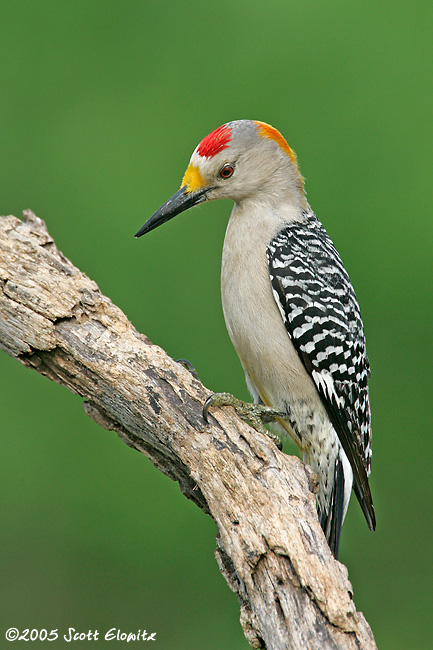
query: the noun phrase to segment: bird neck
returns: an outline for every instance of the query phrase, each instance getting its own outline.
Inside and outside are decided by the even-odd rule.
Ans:
[[[277,232],[294,221],[301,221],[305,218],[305,214],[311,210],[303,190],[292,186],[287,187],[282,186],[278,187],[274,182],[271,186],[267,187],[265,191],[244,198],[236,202],[231,216],[235,218],[242,216],[243,219],[248,218],[269,223],[271,229],[273,229],[271,224],[278,228]]]
[[[251,197],[236,203],[231,214],[227,230],[227,234],[231,233],[232,238],[244,241],[255,240],[258,246],[265,246],[282,230],[292,223],[303,221],[310,210],[311,210],[304,196],[304,201],[292,201],[288,200],[275,202],[270,201],[268,197],[262,196],[257,198]]]

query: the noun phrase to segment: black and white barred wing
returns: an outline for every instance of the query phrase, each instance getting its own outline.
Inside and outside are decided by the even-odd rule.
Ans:
[[[325,230],[313,213],[309,213],[303,222],[295,222],[279,233],[269,244],[267,250],[269,269],[273,293],[289,335],[308,372],[312,377],[354,473],[354,488],[370,528],[375,528],[375,519],[368,479],[371,461],[371,434],[370,411],[367,381],[370,373],[362,322],[359,308],[353,288],[339,255]]]

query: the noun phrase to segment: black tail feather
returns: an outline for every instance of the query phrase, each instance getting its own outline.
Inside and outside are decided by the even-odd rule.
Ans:
[[[339,545],[341,532],[344,516],[344,501],[345,481],[342,461],[337,457],[334,470],[334,484],[328,511],[319,511],[319,518],[321,526],[326,536],[330,548],[335,558],[338,559]]]

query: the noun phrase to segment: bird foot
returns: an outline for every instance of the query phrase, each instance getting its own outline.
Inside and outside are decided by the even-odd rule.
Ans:
[[[282,449],[282,443],[279,437],[264,426],[264,422],[269,423],[273,421],[278,417],[285,417],[284,413],[276,409],[260,404],[256,404],[248,403],[239,399],[228,393],[215,393],[208,398],[204,404],[203,409],[203,418],[208,423],[208,411],[211,406],[219,407],[222,406],[232,406],[240,417],[244,420],[249,422],[253,428],[271,438],[280,450]]]

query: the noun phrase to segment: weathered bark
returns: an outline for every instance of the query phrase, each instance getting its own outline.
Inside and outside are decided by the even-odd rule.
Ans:
[[[240,602],[242,627],[252,647],[272,650],[295,649],[371,650],[376,648],[372,633],[362,614],[356,611],[346,568],[332,557],[319,525],[315,507],[315,476],[299,459],[282,454],[270,439],[258,433],[241,421],[231,408],[214,409],[207,426],[202,419],[201,410],[209,391],[186,370],[134,329],[124,314],[101,293],[95,283],[71,264],[56,247],[43,222],[28,210],[22,221],[12,216],[0,218],[0,345],[8,354],[86,399],[84,407],[88,415],[106,429],[115,430],[127,444],[145,454],[162,472],[178,482],[183,493],[214,519],[219,529],[216,555],[221,571]]]

